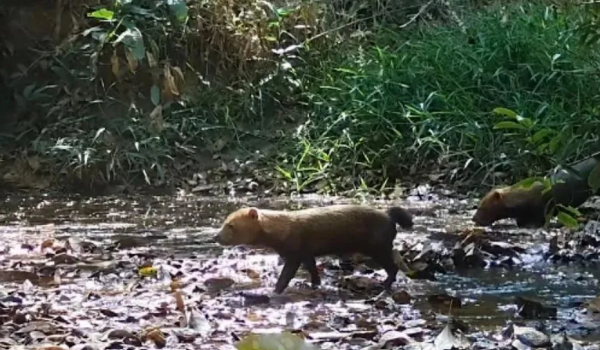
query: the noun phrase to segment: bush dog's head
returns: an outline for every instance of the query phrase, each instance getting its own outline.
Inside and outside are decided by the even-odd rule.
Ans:
[[[509,210],[507,207],[506,202],[504,197],[506,189],[502,188],[500,189],[494,189],[487,193],[482,199],[472,219],[475,224],[479,226],[489,226],[496,221],[506,218]]]
[[[227,245],[231,246],[236,245],[250,245],[256,242],[262,231],[259,221],[259,210],[254,207],[240,209],[230,214],[225,220],[220,230],[214,239],[218,243],[222,245]]]

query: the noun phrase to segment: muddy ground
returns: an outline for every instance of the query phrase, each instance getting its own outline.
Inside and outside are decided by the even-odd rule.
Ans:
[[[331,257],[317,260],[324,280],[321,289],[311,290],[307,274],[302,269],[282,296],[271,293],[281,264],[273,252],[244,248],[224,249],[210,240],[227,213],[245,204],[273,208],[296,208],[350,201],[341,199],[312,197],[301,199],[204,198],[195,196],[161,197],[150,196],[85,198],[9,197],[1,208],[0,275],[0,349],[232,349],[249,334],[294,334],[320,349],[505,349],[552,348],[556,349],[599,348],[600,341],[598,269],[600,240],[596,222],[589,222],[581,232],[567,234],[559,229],[540,230],[517,229],[511,220],[484,230],[473,230],[470,220],[477,200],[458,200],[430,194],[408,196],[401,204],[417,213],[412,231],[399,230],[396,246],[404,263],[392,294],[382,293],[380,284],[386,273],[369,261],[356,256],[350,267]],[[381,201],[372,205],[383,206],[391,204]]]

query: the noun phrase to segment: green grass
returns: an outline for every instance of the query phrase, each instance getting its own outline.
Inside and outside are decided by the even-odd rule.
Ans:
[[[110,104],[128,104],[103,95],[99,103],[77,104],[65,97],[61,89],[38,90],[30,88],[30,79],[12,80],[14,89],[46,118],[25,118],[4,141],[5,152],[21,156],[23,150],[42,159],[42,168],[53,174],[64,174],[100,182],[143,180],[154,185],[177,182],[195,171],[193,164],[202,162],[202,151],[218,155],[231,150],[238,159],[254,154],[254,139],[273,144],[279,152],[262,157],[253,170],[274,173],[288,190],[337,192],[354,188],[375,191],[394,186],[397,181],[409,181],[414,174],[447,174],[447,180],[485,187],[496,181],[508,182],[547,171],[554,164],[574,160],[598,150],[595,145],[600,125],[600,82],[598,49],[580,44],[581,7],[550,8],[540,4],[523,3],[477,10],[468,9],[459,14],[465,26],[443,21],[423,22],[407,29],[377,24],[362,36],[348,36],[342,41],[335,30],[313,43],[297,57],[287,55],[249,74],[247,70],[235,79],[228,75],[229,84],[198,85],[184,103],[166,105],[161,116],[131,112],[107,118],[104,111]],[[88,60],[94,50],[75,50],[44,63],[57,71],[72,62]],[[278,40],[290,44],[283,28]],[[83,74],[78,78],[86,84],[89,76]],[[262,78],[275,74],[273,79],[264,82]],[[293,123],[283,121],[293,115]]]
[[[509,172],[508,181],[548,170],[553,165],[597,150],[594,144],[600,123],[598,108],[600,85],[597,67],[600,58],[597,52],[580,47],[576,23],[581,19],[578,8],[559,13],[540,5],[510,6],[506,12],[495,8],[465,15],[466,34],[456,25],[424,26],[418,30],[404,31],[381,28],[372,35],[372,45],[359,47],[329,60],[320,60],[311,71],[309,123],[298,136],[295,157],[285,156],[289,165],[281,172],[288,178],[300,177],[299,184],[306,185],[313,182],[335,190],[348,185],[378,187],[386,180],[405,179],[410,172],[435,170],[439,166],[449,175],[481,183],[491,173],[500,171]],[[508,118],[492,113],[496,107],[509,108],[526,119],[517,125],[505,123],[495,126]]]

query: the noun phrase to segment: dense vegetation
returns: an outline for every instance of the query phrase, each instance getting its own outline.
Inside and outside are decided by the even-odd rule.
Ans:
[[[219,177],[234,181],[249,177],[263,184],[274,183],[280,188],[334,192],[355,188],[378,191],[421,174],[436,174],[454,182],[488,186],[493,182],[508,182],[547,171],[554,164],[576,160],[596,151],[600,127],[600,75],[595,16],[590,6],[536,2],[477,3],[434,1],[411,4],[381,1],[331,2],[306,1],[279,6],[261,1],[200,1],[131,0],[90,7],[73,16],[80,22],[60,44],[39,42],[38,50],[30,50],[27,64],[11,50],[4,50],[3,80],[14,97],[3,124],[4,180],[22,181],[27,170],[53,180],[87,185],[144,180],[151,185],[197,183],[199,171],[212,181]]]

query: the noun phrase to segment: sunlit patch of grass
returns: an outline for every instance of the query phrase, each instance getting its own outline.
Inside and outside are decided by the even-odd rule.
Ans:
[[[593,146],[600,123],[598,106],[600,82],[596,67],[599,57],[597,51],[581,49],[576,25],[581,20],[581,9],[548,7],[538,4],[516,3],[504,8],[496,7],[463,15],[464,26],[449,24],[433,26],[423,25],[416,31],[406,32],[382,28],[370,35],[371,43],[349,48],[343,53],[313,62],[312,81],[307,96],[310,102],[310,118],[296,135],[296,152],[281,153],[280,175],[298,187],[335,191],[344,188],[391,185],[416,173],[435,170],[455,180],[508,181],[534,173],[545,172],[555,163],[593,152]],[[507,128],[505,116],[491,113],[497,107],[509,108],[530,121],[527,127]],[[494,178],[503,172],[505,177]]]

